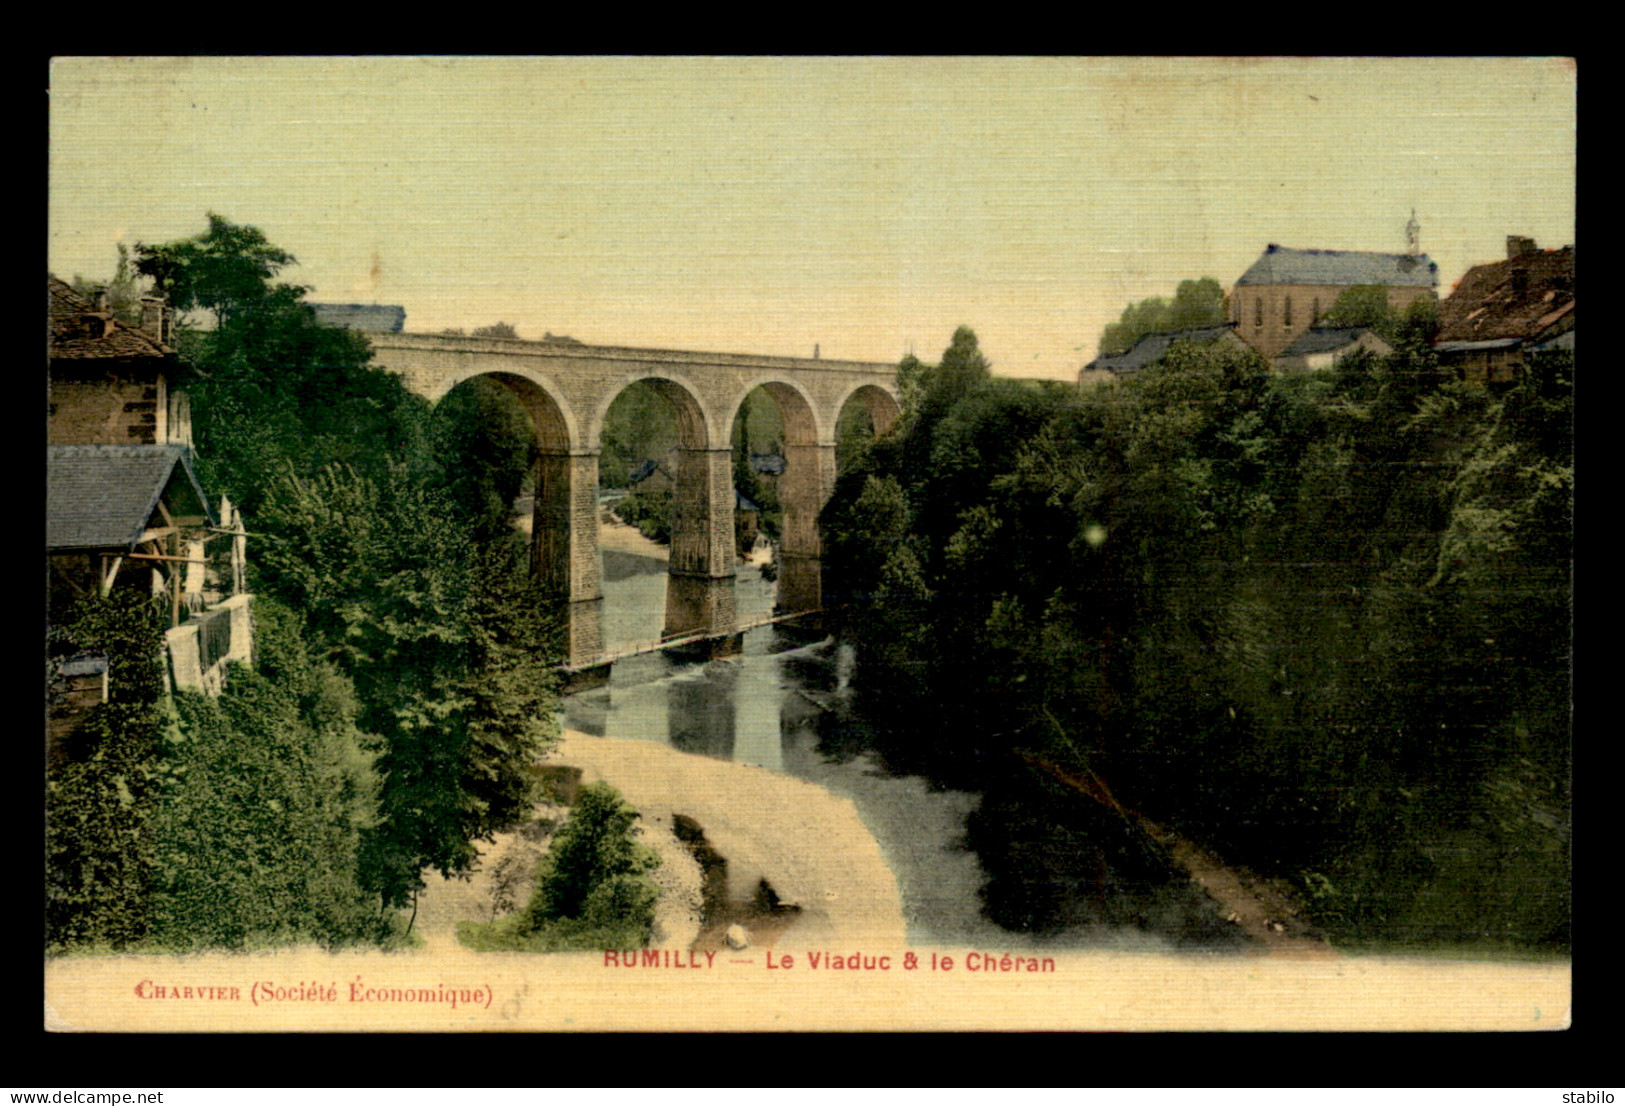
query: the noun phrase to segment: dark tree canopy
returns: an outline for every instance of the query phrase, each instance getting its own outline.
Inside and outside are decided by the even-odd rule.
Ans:
[[[301,287],[272,281],[294,259],[256,230],[211,215],[207,232],[179,242],[138,248],[139,266],[181,309],[202,308],[215,316],[212,328],[181,327],[175,342],[190,366],[195,438],[206,487],[229,494],[251,520],[257,671],[232,674],[219,701],[181,702],[172,726],[144,704],[115,702],[94,713],[94,744],[123,758],[89,757],[60,771],[51,798],[52,939],[60,944],[166,942],[175,947],[247,946],[291,940],[386,942],[397,926],[387,909],[409,902],[429,865],[449,875],[470,870],[478,841],[529,815],[534,784],[528,766],[556,735],[557,610],[530,577],[526,542],[508,526],[508,509],[533,462],[533,434],[520,404],[498,383],[476,380],[453,395],[440,418],[395,375],[374,369],[365,335],[318,324]],[[114,653],[106,617],[78,620],[71,643]],[[120,693],[161,694],[161,669],[139,680],[114,663]]]
[[[288,286],[269,284],[284,268],[297,262],[293,255],[270,244],[262,232],[254,227],[234,224],[210,212],[208,230],[192,238],[161,245],[137,244],[136,272],[153,280],[158,292],[166,296],[178,312],[201,308],[214,313],[218,324],[224,324],[234,312]]]
[[[1149,333],[1222,324],[1225,320],[1225,302],[1222,287],[1215,278],[1205,277],[1198,280],[1185,280],[1178,285],[1175,296],[1171,302],[1161,297],[1152,297],[1126,307],[1118,322],[1107,325],[1101,336],[1098,352],[1102,356],[1125,352],[1141,337]]]
[[[1391,335],[1399,316],[1390,304],[1386,287],[1381,285],[1356,285],[1344,291],[1317,320],[1317,325],[1328,328],[1369,327],[1381,334]]]
[[[1124,805],[1207,843],[1224,858],[1297,885],[1314,923],[1339,941],[1561,948],[1568,946],[1572,357],[1537,359],[1524,379],[1501,396],[1452,380],[1426,343],[1430,302],[1421,300],[1401,321],[1391,356],[1353,358],[1328,371],[1274,375],[1252,350],[1183,345],[1141,372],[1086,393],[991,379],[961,390],[948,363],[966,364],[969,343],[957,341],[939,368],[910,363],[899,370],[918,403],[897,430],[841,475],[823,518],[828,600],[841,599],[839,630],[862,658],[853,684],[887,765],[985,792],[968,834],[991,878],[983,898],[994,919],[1020,929],[1144,920],[1166,909],[1155,864],[1110,837],[1122,829],[1034,762],[1086,779],[1097,772]]]

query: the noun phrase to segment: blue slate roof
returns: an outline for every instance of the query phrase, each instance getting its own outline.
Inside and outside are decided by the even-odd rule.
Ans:
[[[1258,285],[1322,285],[1339,286],[1372,285],[1422,287],[1436,287],[1438,283],[1437,265],[1424,255],[1393,254],[1331,250],[1298,250],[1270,244],[1259,258],[1236,282],[1237,286]]]
[[[62,662],[59,669],[61,675],[66,677],[97,676],[107,674],[109,667],[108,658],[104,655],[81,654]]]
[[[1367,327],[1324,328],[1315,327],[1306,331],[1285,349],[1280,356],[1299,356],[1341,349],[1357,341],[1360,336],[1371,329]]]
[[[60,445],[47,447],[47,546],[48,550],[130,548],[136,544],[162,497],[168,493],[173,511],[202,516],[214,522],[207,498],[193,471],[188,448],[178,445]]]
[[[1458,341],[1436,342],[1433,348],[1438,352],[1445,353],[1489,351],[1511,349],[1521,345],[1524,340],[1520,338],[1511,338],[1493,339],[1474,341]]]
[[[1130,349],[1121,354],[1101,356],[1086,366],[1087,370],[1106,370],[1121,374],[1136,371],[1159,360],[1166,355],[1176,342],[1188,342],[1201,345],[1208,345],[1233,332],[1231,323],[1215,326],[1149,333],[1139,338]]]
[[[786,471],[787,465],[786,459],[781,455],[774,453],[759,453],[751,452],[750,457],[750,466],[753,472],[761,474],[781,475]]]

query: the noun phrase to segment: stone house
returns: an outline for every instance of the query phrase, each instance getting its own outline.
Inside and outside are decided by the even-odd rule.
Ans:
[[[1440,329],[1433,346],[1442,363],[1453,366],[1465,381],[1495,387],[1513,382],[1531,354],[1544,349],[1573,349],[1575,314],[1574,248],[1539,250],[1532,238],[1508,235],[1506,259],[1470,268],[1440,307]]]
[[[48,277],[50,348],[48,442],[53,445],[130,444],[191,446],[190,408],[183,390],[175,386],[183,368],[169,344],[173,316],[160,298],[143,298],[143,324],[139,329],[120,324],[103,305],[94,304],[55,277]]]
[[[735,526],[738,554],[742,559],[748,556],[756,545],[760,531],[760,506],[735,490]]]
[[[131,588],[167,601],[167,673],[172,687],[219,692],[227,663],[250,659],[252,632],[244,583],[246,536],[236,509],[222,496],[216,509],[198,480],[192,461],[190,410],[178,381],[184,368],[169,344],[171,317],[161,299],[144,299],[142,327],[125,326],[60,280],[48,276],[49,344],[46,540],[48,618],[62,616],[77,595]],[[58,657],[59,672],[70,684],[69,706],[105,699],[105,664],[92,657]],[[54,727],[72,724],[69,716],[52,718]]]
[[[1437,298],[1437,265],[1422,254],[1393,254],[1331,250],[1299,250],[1271,244],[1234,284],[1229,299],[1229,318],[1237,333],[1272,363],[1307,330],[1345,291],[1357,286],[1384,286],[1390,307],[1400,313],[1419,299]]]
[[[1312,371],[1329,368],[1351,355],[1363,351],[1383,357],[1393,352],[1393,347],[1368,327],[1323,328],[1311,327],[1302,334],[1275,359],[1274,366],[1279,371]]]
[[[675,478],[667,465],[657,460],[649,459],[641,463],[628,474],[628,486],[633,494],[648,498],[669,498],[674,492],[676,484]]]

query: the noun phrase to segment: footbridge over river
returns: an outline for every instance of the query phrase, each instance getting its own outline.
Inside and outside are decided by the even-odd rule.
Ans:
[[[760,386],[775,400],[784,421],[786,469],[777,486],[784,514],[776,610],[782,614],[816,611],[822,604],[821,546],[817,515],[832,492],[836,474],[836,425],[848,402],[865,404],[877,434],[891,428],[899,413],[893,364],[596,346],[568,341],[404,334],[370,334],[376,366],[401,375],[410,389],[436,403],[460,383],[486,375],[506,385],[523,403],[534,425],[541,454],[534,503],[531,564],[549,590],[568,602],[569,640],[566,667],[573,672],[606,674],[610,658],[602,638],[602,595],[598,532],[599,439],[610,405],[625,388],[646,380],[672,405],[678,429],[678,460],[663,640],[710,641],[719,653],[737,647],[739,631],[734,602],[736,564],[731,436],[735,417],[749,394]]]

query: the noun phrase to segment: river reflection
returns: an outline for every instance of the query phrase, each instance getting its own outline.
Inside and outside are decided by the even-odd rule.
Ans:
[[[588,734],[648,740],[696,754],[757,765],[806,780],[852,801],[896,875],[911,944],[1012,949],[1119,943],[1110,935],[1076,933],[1041,939],[1004,930],[982,916],[979,893],[986,877],[976,855],[965,846],[965,817],[979,806],[981,795],[944,789],[919,777],[891,775],[865,747],[868,730],[848,691],[855,661],[850,647],[798,641],[780,624],[747,631],[741,656],[709,662],[684,661],[653,653],[616,661],[607,686],[565,698],[563,725]],[[664,610],[664,561],[605,551],[605,647],[658,637]],[[774,587],[752,566],[741,566],[736,585],[736,609],[742,622],[771,612]]]

